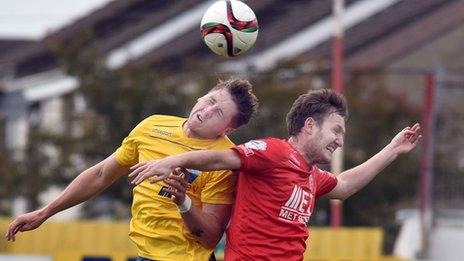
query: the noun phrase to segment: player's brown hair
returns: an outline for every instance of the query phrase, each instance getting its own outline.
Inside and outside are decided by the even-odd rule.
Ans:
[[[341,94],[329,89],[324,89],[322,90],[317,90],[309,91],[308,93],[300,95],[293,104],[291,109],[286,117],[287,127],[290,135],[293,136],[299,133],[304,124],[305,120],[311,116],[320,126],[326,117],[335,112],[347,120],[348,114],[347,105],[345,97]]]
[[[237,106],[239,113],[233,117],[232,121],[232,125],[235,129],[249,122],[250,118],[257,112],[258,106],[258,99],[254,94],[252,90],[252,85],[248,80],[240,79],[231,79],[224,81],[220,80],[216,85],[211,91],[226,89],[231,95],[233,100]]]

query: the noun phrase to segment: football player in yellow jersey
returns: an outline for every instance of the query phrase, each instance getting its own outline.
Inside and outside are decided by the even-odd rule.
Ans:
[[[240,126],[247,123],[257,108],[257,100],[252,92],[250,83],[245,80],[236,79],[220,82],[207,94],[199,98],[187,118],[163,115],[154,115],[147,118],[137,125],[124,140],[119,148],[107,158],[79,174],[56,200],[40,209],[17,217],[10,225],[5,237],[14,242],[16,233],[35,229],[51,216],[61,211],[83,202],[100,193],[116,180],[129,172],[130,167],[142,162],[159,159],[189,151],[209,149],[222,150],[235,146],[226,136]],[[175,198],[176,191],[167,184],[151,184],[148,180],[133,188],[132,218],[130,224],[130,238],[136,245],[140,260],[172,260],[193,261],[214,259],[213,250],[222,235],[229,218],[231,205],[233,200],[233,183],[231,173],[226,174],[222,171],[211,172],[200,174],[194,170],[185,170],[189,184],[186,199],[182,202]]]

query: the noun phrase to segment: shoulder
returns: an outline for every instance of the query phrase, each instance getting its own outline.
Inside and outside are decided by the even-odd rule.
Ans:
[[[188,143],[195,145],[198,149],[213,150],[224,150],[229,149],[234,147],[236,145],[226,136],[225,136],[214,139],[205,140],[189,139]]]
[[[269,137],[271,138],[266,138],[251,140],[239,146],[243,150],[248,154],[253,154],[258,153],[273,158],[286,158],[289,154],[289,144],[284,140],[277,138]]]
[[[164,115],[151,115],[140,122],[132,129],[131,134],[139,134],[144,133],[150,130],[151,128],[156,127],[175,127],[181,125],[184,120],[183,118],[174,116]]]
[[[219,138],[216,143],[217,145],[216,144],[217,149],[226,149],[234,147],[235,145],[229,138],[228,136],[224,136],[224,137]]]
[[[177,123],[185,121],[186,119],[181,117],[169,115],[165,115],[155,114],[156,115],[152,115],[144,119],[142,122],[149,122],[155,124],[177,124]]]
[[[284,140],[277,138],[271,137],[267,137],[269,138],[265,138],[254,140],[252,140],[246,143],[245,142],[245,146],[251,148],[269,152],[276,153],[284,153],[288,152],[289,148],[288,143]]]
[[[175,116],[165,115],[152,115],[142,120],[137,126],[137,128],[149,126],[152,127],[152,126],[165,127],[176,127],[181,125],[185,120],[185,118]]]
[[[312,173],[315,177],[317,179],[324,179],[328,177],[337,177],[334,175],[330,172],[326,170],[321,169],[315,165],[313,165],[312,168]]]
[[[315,166],[313,166],[312,174],[310,177],[310,186],[315,186],[316,188],[316,197],[319,197],[333,190],[336,185],[337,185],[338,181],[337,177],[328,171],[323,170]]]

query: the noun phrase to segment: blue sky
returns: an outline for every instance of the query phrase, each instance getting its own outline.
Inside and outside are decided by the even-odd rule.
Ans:
[[[70,23],[76,19],[83,16],[96,9],[110,2],[112,0],[0,0],[1,5],[0,12],[0,39],[22,39],[37,40],[43,37],[48,33],[58,29],[63,26]]]

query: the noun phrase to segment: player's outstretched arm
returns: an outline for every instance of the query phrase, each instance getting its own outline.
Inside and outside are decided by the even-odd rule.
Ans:
[[[231,149],[222,151],[208,150],[188,152],[174,156],[167,157],[161,160],[157,160],[140,163],[131,167],[131,172],[128,176],[132,179],[131,183],[138,185],[147,178],[154,177],[150,180],[152,184],[165,179],[178,167],[189,168],[203,171],[220,170],[225,170],[229,169],[232,170],[239,169],[241,165],[241,161],[239,155]]]
[[[386,167],[400,155],[410,152],[417,145],[421,138],[420,131],[420,126],[417,122],[414,126],[405,128],[394,137],[391,142],[375,155],[363,163],[353,168],[343,172],[337,176],[338,182],[335,188],[329,193],[324,197],[340,199],[345,199],[358,191],[371,181],[376,175]]]
[[[34,230],[50,217],[59,212],[83,202],[96,195],[102,191],[111,184],[118,178],[128,172],[129,167],[119,165],[113,155],[92,167],[84,171],[75,178],[68,186],[59,197],[52,202],[41,209],[18,216],[10,225],[6,233],[5,238],[10,241],[15,241],[15,237],[16,233],[25,231]]]

